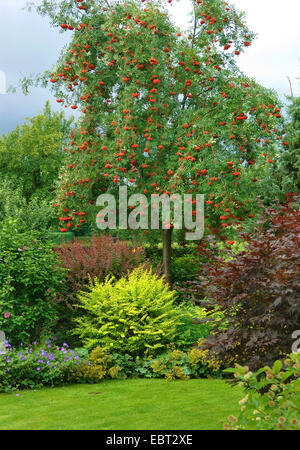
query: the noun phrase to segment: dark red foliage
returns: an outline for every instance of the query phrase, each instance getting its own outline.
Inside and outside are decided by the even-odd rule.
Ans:
[[[227,262],[211,254],[212,263],[204,267],[202,275],[194,287],[194,296],[201,298],[204,292],[211,300],[211,306],[218,304],[223,312],[225,329],[220,329],[220,324],[214,328],[213,333],[206,341],[205,347],[227,366],[237,362],[241,364],[246,364],[253,370],[265,365],[269,365],[285,354],[291,353],[292,342],[292,333],[300,328],[300,212],[287,206],[279,209],[268,209],[261,221],[257,224],[256,233],[251,235],[241,235],[241,239],[248,242],[247,250],[237,255],[231,261]]]
[[[78,291],[84,289],[85,285],[89,282],[89,275],[93,280],[96,276],[99,280],[103,280],[108,274],[112,274],[118,277],[144,262],[145,258],[144,250],[140,247],[133,245],[126,241],[121,241],[110,236],[100,235],[101,236],[94,235],[88,243],[75,238],[73,242],[65,243],[61,246],[54,249],[63,261],[63,267],[67,269],[67,285],[64,293],[59,300],[65,302],[68,306],[72,306],[74,299],[78,303],[76,296]]]

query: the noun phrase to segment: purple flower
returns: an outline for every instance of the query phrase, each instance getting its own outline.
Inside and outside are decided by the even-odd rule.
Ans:
[[[36,370],[40,371],[40,367],[37,367]]]

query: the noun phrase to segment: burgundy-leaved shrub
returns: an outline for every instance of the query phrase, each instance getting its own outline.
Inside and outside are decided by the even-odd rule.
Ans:
[[[293,333],[300,328],[300,212],[296,209],[292,209],[289,205],[281,208],[268,209],[257,226],[255,233],[240,236],[246,245],[246,250],[234,256],[232,260],[211,254],[212,263],[204,267],[201,275],[193,286],[194,297],[199,299],[205,293],[211,299],[209,303],[214,307],[218,305],[223,314],[223,321],[215,326],[210,337],[206,340],[205,345],[216,358],[228,366],[234,363],[245,364],[252,370],[268,365],[290,353],[293,342]]]

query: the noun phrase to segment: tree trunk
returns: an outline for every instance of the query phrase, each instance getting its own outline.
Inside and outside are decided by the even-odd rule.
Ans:
[[[172,279],[171,260],[172,238],[172,228],[168,229],[164,229],[162,230],[163,238],[163,268],[166,280],[171,287],[172,283]]]

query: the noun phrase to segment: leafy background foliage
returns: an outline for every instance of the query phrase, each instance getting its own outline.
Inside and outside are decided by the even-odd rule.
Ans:
[[[53,112],[49,102],[47,102],[42,112],[33,118],[28,118],[26,123],[7,134],[0,137],[0,173],[18,185],[21,179],[23,197],[28,201],[34,196],[42,199],[49,196],[49,191],[53,193],[54,187],[62,162],[64,153],[62,148],[68,137],[73,118],[67,120],[62,113]]]

